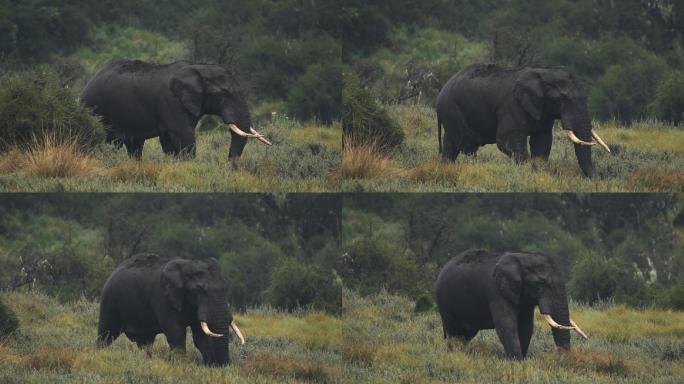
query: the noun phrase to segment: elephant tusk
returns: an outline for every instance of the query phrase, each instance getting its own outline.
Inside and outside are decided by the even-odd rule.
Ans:
[[[250,127],[250,130],[253,135],[255,135],[256,138],[263,143],[270,146],[272,145],[272,143],[266,139],[263,135],[257,132],[254,128]]]
[[[254,137],[254,135],[247,133],[238,128],[235,124],[230,124],[228,125],[231,131],[237,134],[242,137]]]
[[[574,144],[581,145],[586,145],[591,146],[596,144],[597,143],[583,141],[576,136],[573,131],[568,131],[568,137]]]
[[[233,320],[230,325],[230,326],[233,330],[240,340],[240,344],[243,345],[245,344],[245,340],[241,332]]]
[[[570,322],[576,332],[581,335],[584,339],[588,339],[588,337],[575,322],[571,319],[570,318]]]
[[[222,337],[225,335],[220,334],[216,334],[210,331],[206,322],[202,321],[201,323],[201,327],[203,331],[207,336],[214,337]]]
[[[601,137],[592,129],[591,132],[593,137],[599,144],[599,145],[609,153],[611,153],[611,151],[607,144],[603,141]]]
[[[550,326],[557,329],[566,330],[571,330],[575,328],[572,326],[567,326],[561,325],[554,321],[550,314],[544,314],[543,316],[544,318]]]

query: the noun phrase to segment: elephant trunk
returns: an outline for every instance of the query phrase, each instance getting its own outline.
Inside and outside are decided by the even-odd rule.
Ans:
[[[229,348],[229,335],[230,325],[233,320],[232,315],[228,309],[225,300],[212,300],[211,303],[198,314],[202,329],[207,336],[207,346],[205,351],[202,351],[205,358],[205,363],[214,366],[224,366],[230,363]]]
[[[595,177],[595,169],[592,160],[592,127],[587,108],[585,103],[579,103],[575,102],[562,106],[561,119],[563,128],[569,131],[569,138],[573,141],[575,153],[580,167],[584,175],[590,178]],[[581,108],[576,104],[584,104]]]
[[[551,317],[560,325],[569,327],[571,326],[568,305],[567,296],[564,288],[562,288],[554,294]],[[570,349],[570,329],[560,329],[552,327],[553,340],[558,347],[566,350]]]

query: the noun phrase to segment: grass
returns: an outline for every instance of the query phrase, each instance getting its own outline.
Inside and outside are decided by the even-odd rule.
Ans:
[[[146,140],[142,162],[130,161],[124,148],[118,149],[104,144],[92,153],[84,154],[68,142],[64,145],[51,141],[23,150],[15,148],[0,155],[0,191],[22,192],[35,191],[47,192],[60,191],[166,192],[192,192],[215,191],[238,192],[322,192],[339,190],[340,178],[341,130],[339,126],[327,127],[311,123],[303,124],[285,117],[278,116],[258,128],[275,144],[270,148],[255,141],[247,144],[237,168],[233,167],[228,158],[230,136],[226,131],[216,130],[197,133],[197,158],[190,160],[181,160],[164,154],[157,139]]]
[[[120,337],[111,347],[99,349],[95,347],[98,307],[98,303],[83,299],[63,304],[43,294],[29,293],[7,293],[3,299],[17,314],[21,324],[18,333],[0,343],[0,383],[175,383],[181,378],[186,382],[277,383],[281,382],[316,383],[336,382],[342,370],[339,347],[341,336],[341,320],[318,312],[302,311],[290,314],[267,308],[255,308],[236,315],[236,321],[246,338],[246,345],[240,346],[233,340],[230,346],[232,364],[224,368],[206,368],[201,363],[201,356],[187,336],[187,353],[171,352],[163,336],[158,336],[149,356],[124,336]]]
[[[347,366],[345,378],[350,382],[397,383],[445,383],[449,382],[478,383],[502,382],[529,383],[641,383],[680,383],[684,377],[684,313],[664,310],[648,310],[640,311],[620,306],[594,308],[571,305],[571,316],[590,336],[585,342],[572,335],[572,350],[568,352],[557,352],[550,332],[538,313],[528,359],[519,363],[503,359],[503,349],[494,331],[482,331],[466,346],[457,346],[453,352],[447,352],[447,345],[443,338],[440,319],[436,311],[413,314],[414,303],[408,299],[383,293],[365,298],[345,290],[342,356]]]
[[[359,159],[346,159],[348,152],[343,157],[343,168],[348,161],[351,170],[359,170],[361,165],[375,171],[369,172],[343,170],[344,179],[341,186],[344,191],[369,192],[469,192],[496,191],[535,192],[666,192],[684,191],[684,130],[675,129],[656,122],[640,122],[627,129],[614,123],[599,124],[596,128],[613,150],[612,156],[597,148],[593,151],[598,180],[587,180],[581,173],[575,157],[574,150],[559,128],[554,130],[554,144],[549,162],[535,161],[517,165],[493,145],[482,147],[475,157],[460,155],[455,163],[444,162],[438,153],[436,131],[436,116],[432,107],[419,105],[388,105],[390,113],[400,124],[406,135],[405,143],[390,156],[380,158],[368,155],[374,150],[366,148],[362,154],[348,153]]]

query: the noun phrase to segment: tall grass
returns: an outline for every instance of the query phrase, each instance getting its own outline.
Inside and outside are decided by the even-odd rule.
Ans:
[[[320,383],[337,382],[342,371],[339,354],[340,320],[321,313],[302,310],[295,313],[283,313],[268,307],[251,309],[236,315],[236,322],[247,339],[244,347],[233,341],[230,346],[231,365],[224,368],[203,367],[201,358],[188,335],[186,353],[170,351],[164,337],[160,335],[148,352],[139,349],[123,335],[107,348],[95,348],[95,341],[99,304],[84,299],[63,304],[43,294],[9,293],[2,298],[18,315],[20,322],[19,331],[9,338],[0,340],[0,382],[5,383],[73,383],[160,383],[193,382],[270,383],[283,382]],[[306,339],[314,334],[321,339],[312,344]]]

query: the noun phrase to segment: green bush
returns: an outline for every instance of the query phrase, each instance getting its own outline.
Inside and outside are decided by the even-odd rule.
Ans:
[[[343,129],[345,137],[345,145],[373,145],[381,151],[389,152],[402,144],[405,136],[399,124],[391,118],[386,110],[380,106],[370,93],[362,88],[357,77],[352,74],[345,73],[343,77],[342,98],[342,107]]]
[[[265,294],[268,302],[275,307],[291,310],[308,306],[331,313],[339,313],[341,309],[341,282],[334,272],[324,270],[318,266],[306,264],[293,258],[286,258],[272,272],[269,286]]]
[[[616,302],[632,305],[638,305],[644,302],[647,294],[647,287],[645,281],[637,275],[635,268],[625,261],[617,258],[605,258],[594,255],[585,255],[573,267],[572,277],[569,283],[570,293],[573,298],[591,304],[604,300],[612,299]]]
[[[314,64],[307,67],[306,71],[295,83],[288,93],[287,102],[290,111],[297,117],[301,119],[307,119],[314,118],[327,124],[331,124],[334,119],[339,117],[341,97],[340,90],[341,81],[340,77],[341,69],[338,65],[320,64]]]
[[[29,145],[37,138],[47,134],[57,138],[76,138],[82,146],[89,148],[104,140],[105,131],[102,123],[85,106],[81,105],[73,93],[67,88],[63,86],[59,77],[54,71],[44,66],[26,71],[8,73],[0,77],[0,111],[0,150],[16,145],[20,146]]]
[[[0,338],[5,337],[11,334],[17,330],[19,326],[19,323],[17,318],[13,311],[0,300]]]
[[[673,71],[661,81],[656,90],[656,98],[650,106],[651,111],[660,119],[671,122],[674,124],[678,124],[684,121],[684,72],[680,71]]]

